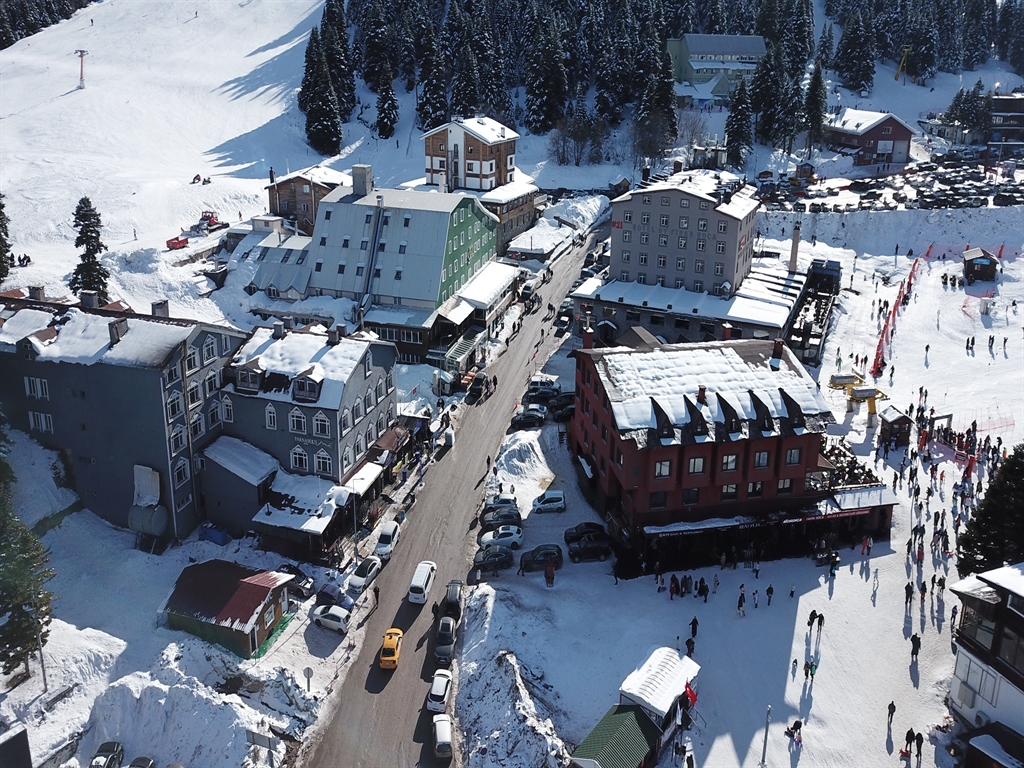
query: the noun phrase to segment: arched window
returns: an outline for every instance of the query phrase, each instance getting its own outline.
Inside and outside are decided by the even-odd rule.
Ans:
[[[357,398],[353,406],[352,413],[353,411],[353,423],[357,423],[363,416],[363,404],[361,399]]]
[[[189,372],[195,371],[199,366],[199,354],[197,349],[193,347],[190,347],[186,356],[185,363],[186,371]]]
[[[182,396],[180,391],[175,391],[168,397],[167,404],[167,410],[168,420],[172,420],[180,416],[183,410],[183,403]]]
[[[220,423],[221,419],[221,407],[218,401],[215,400],[211,402],[209,410],[209,422],[211,427]]]
[[[368,350],[364,359],[364,376],[369,377],[371,373],[373,363],[372,358],[372,351]]]
[[[388,405],[387,418],[387,422],[389,426],[393,424],[395,419],[394,412],[394,404],[392,403]]]
[[[372,447],[376,440],[375,428],[373,424],[374,423],[370,423],[367,429],[366,434],[366,441],[367,447]]]
[[[189,427],[189,432],[192,438],[195,439],[201,437],[205,432],[205,420],[203,414],[197,411],[193,415],[190,420]]]
[[[319,437],[330,437],[330,421],[323,412],[317,412],[314,417],[314,434]]]
[[[348,409],[344,409],[342,416],[341,427],[342,434],[346,433],[351,427],[350,413]]]
[[[204,381],[206,397],[212,396],[218,388],[218,371],[210,371]]]
[[[221,412],[222,420],[229,423],[233,422],[233,405],[229,397],[225,396],[222,400],[221,407]]]
[[[346,472],[353,462],[353,457],[352,450],[351,446],[345,448],[343,458],[343,462],[342,473]]]
[[[394,377],[392,371],[388,371],[386,381],[387,391],[390,392],[394,389]]]
[[[315,470],[317,474],[331,475],[332,471],[332,460],[330,455],[324,450],[319,450],[315,456]]]
[[[379,414],[377,422],[377,431],[378,435],[383,435],[385,428],[385,419],[384,414]]]
[[[375,404],[372,387],[368,387],[366,394],[365,401],[366,408],[367,414],[373,408]]]
[[[292,469],[303,471],[308,471],[308,454],[300,447],[296,446],[292,450],[290,454],[291,465]]]
[[[293,408],[289,415],[289,430],[294,433],[305,434],[306,432],[306,416],[297,408]]]
[[[174,470],[174,478],[175,488],[187,482],[190,476],[190,467],[189,462],[184,456],[177,461]]]
[[[355,444],[355,454],[357,458],[362,455],[365,451],[363,444],[363,438],[360,434],[356,439]]]
[[[377,384],[377,393],[376,398],[378,403],[385,397],[386,393],[385,386],[383,378],[379,378]]]
[[[171,434],[170,441],[171,451],[173,455],[184,448],[186,440],[184,427],[180,424],[176,426]]]
[[[187,392],[187,401],[190,408],[198,405],[202,402],[201,389],[199,383],[194,381],[188,385]]]
[[[276,410],[273,406],[268,404],[265,410],[265,428],[272,430],[276,430],[277,426],[276,414]]]
[[[212,361],[217,355],[217,348],[216,341],[213,336],[208,336],[203,346],[203,356],[204,364]]]

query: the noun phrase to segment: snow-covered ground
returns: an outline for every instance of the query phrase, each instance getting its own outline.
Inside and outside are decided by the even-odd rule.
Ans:
[[[107,0],[0,53],[0,178],[15,254],[30,253],[32,266],[14,269],[2,289],[45,284],[49,296],[61,295],[77,260],[71,221],[78,198],[88,194],[104,219],[111,294],[144,312],[151,302],[169,297],[173,314],[249,327],[253,300],[243,293],[252,265],[234,263],[225,288],[204,299],[197,288],[199,264],[175,265],[183,255],[166,251],[163,243],[212,207],[230,221],[264,211],[270,166],[280,174],[321,161],[306,147],[295,101],[307,33],[320,19],[320,0],[249,0],[241,3]],[[612,584],[609,564],[566,565],[549,591],[535,578],[503,578],[477,589],[468,612],[458,709],[474,766],[544,764],[563,740],[577,744],[615,700],[619,684],[655,642],[672,645],[694,613],[698,614],[699,707],[709,725],[694,738],[699,765],[754,765],[766,704],[774,706],[768,762],[786,761],[782,721],[804,714],[806,765],[874,766],[893,759],[883,723],[888,699],[898,702],[895,735],[941,721],[943,686],[949,675],[947,606],[929,605],[901,622],[904,559],[880,543],[869,560],[851,556],[831,589],[805,560],[765,564],[759,583],[776,585],[776,600],[739,620],[732,609],[739,580],[752,590],[749,572],[722,572],[722,588],[706,606],[669,604],[648,580]],[[157,611],[188,558],[228,557],[253,566],[275,567],[281,559],[255,550],[247,539],[224,548],[193,540],[158,557],[133,550],[133,538],[84,510],[71,514],[43,537],[54,558],[55,621],[46,651],[51,692],[76,682],[79,688],[47,713],[39,675],[0,696],[0,718],[27,722],[36,761],[85,729],[80,759],[107,737],[117,736],[131,753],[192,765],[253,765],[266,759],[247,747],[243,728],[297,730],[317,716],[318,701],[346,670],[360,630],[342,639],[310,625],[302,607],[266,658],[244,663],[189,636],[160,626]],[[1010,445],[1024,438],[1020,318],[1010,301],[1020,302],[1024,217],[1018,208],[804,216],[806,255],[840,259],[858,294],[845,292],[827,355],[873,352],[877,321],[871,314],[874,273],[892,278],[876,297],[891,298],[911,263],[892,249],[956,253],[968,243],[1006,251],[993,315],[979,315],[976,299],[941,288],[942,260],[933,258],[920,272],[917,297],[900,318],[892,359],[897,368],[891,402],[905,408],[926,385],[932,402],[953,410],[955,427],[974,420]],[[551,427],[515,436],[498,459],[499,478],[526,502],[550,484],[567,490],[570,512],[527,522],[527,542],[560,541],[563,527],[594,516],[579,494],[567,453]],[[346,125],[345,148],[330,164],[340,170],[370,162],[379,185],[392,186],[422,177],[422,143],[413,124],[413,96],[402,94],[396,147],[376,140],[356,121]],[[947,106],[957,88],[982,80],[1009,90],[1022,81],[995,62],[974,73],[936,76],[928,89],[894,82],[892,66],[879,66],[874,92],[852,106],[891,110],[910,122]],[[14,432],[5,450],[16,473],[15,506],[31,526],[77,502],[60,484],[57,457]],[[629,163],[560,168],[547,158],[545,137],[524,136],[517,144],[518,167],[542,188],[605,189],[609,182],[640,177]],[[419,365],[400,371],[399,383],[409,409],[434,408],[430,369]],[[793,214],[760,214],[765,247],[786,252]],[[835,401],[838,426],[864,456],[874,431]],[[822,666],[813,687],[789,675],[788,663],[817,652]],[[759,147],[747,170],[784,170],[795,160]],[[806,644],[803,618],[812,607],[827,613],[821,644]],[[921,631],[925,640],[919,678],[909,676],[906,636]],[[723,135],[726,112],[707,114],[708,134]],[[239,693],[219,693],[215,686],[238,674],[244,679]],[[571,383],[572,365],[562,355],[549,365]],[[909,523],[905,507],[897,517],[893,537],[898,544]],[[79,91],[77,49],[85,49],[85,88]],[[315,669],[310,695],[298,675],[306,665]],[[979,338],[975,356],[962,351],[967,334]],[[210,186],[188,184],[195,173],[212,179]],[[986,335],[997,334],[997,348],[989,355]],[[361,90],[371,120],[374,96]],[[829,177],[844,169],[825,164]],[[502,354],[500,339],[487,354]]]

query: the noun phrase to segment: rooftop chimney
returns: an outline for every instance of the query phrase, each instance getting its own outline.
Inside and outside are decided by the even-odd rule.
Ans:
[[[285,327],[283,322],[279,321],[273,323],[273,328],[272,337],[275,339],[282,339],[285,335]]]
[[[582,341],[583,345],[582,349],[592,349],[594,346],[594,330],[590,327],[584,329],[583,334],[583,339]]]
[[[79,295],[80,303],[81,307],[94,309],[99,307],[99,299],[97,291],[87,290],[82,290]]]
[[[501,126],[499,130],[499,134],[501,138],[505,138],[506,132],[505,126]]]
[[[798,269],[797,264],[798,252],[798,248],[800,240],[801,227],[799,222],[795,222],[793,229],[791,251],[788,270],[789,274],[796,274]]]
[[[169,302],[167,299],[151,303],[151,315],[154,317],[158,317],[169,318]]]
[[[676,160],[673,164],[673,173],[679,173],[683,171],[683,164],[681,160]]]
[[[272,185],[276,183],[276,176],[273,167],[270,167],[269,174],[269,181]]]
[[[701,385],[698,387],[697,402],[702,405],[707,405],[706,390],[706,386]]]
[[[328,329],[328,333],[327,344],[330,346],[335,346],[339,344],[340,338],[340,334],[339,330],[335,327]]]
[[[779,338],[774,340],[772,355],[770,363],[771,367],[775,370],[778,370],[781,366],[781,361],[783,354],[784,343],[783,339]]]
[[[367,164],[357,164],[352,167],[353,187],[354,194],[360,197],[364,197],[370,193],[373,189],[373,182],[372,167]]]
[[[121,318],[112,320],[108,323],[108,328],[111,348],[117,344],[124,336],[128,330],[128,323],[126,318]]]
[[[45,301],[45,286],[28,286],[29,299],[41,301]]]
[[[642,181],[645,182],[649,181],[651,173],[651,169],[649,166],[645,166],[642,170]]]

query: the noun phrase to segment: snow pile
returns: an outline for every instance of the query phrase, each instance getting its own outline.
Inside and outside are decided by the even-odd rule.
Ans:
[[[12,429],[6,435],[6,443],[0,443],[0,451],[18,479],[32,478],[32,482],[15,482],[12,488],[12,501],[15,512],[27,526],[31,527],[50,515],[62,511],[77,501],[77,495],[68,488],[57,485],[58,477],[63,483],[63,469],[58,453],[41,447],[26,434]]]
[[[489,478],[491,482],[501,482],[506,490],[512,485],[516,485],[516,495],[520,502],[520,508],[524,513],[528,511],[533,498],[545,490],[555,479],[555,473],[549,468],[540,445],[541,431],[524,430],[511,433],[502,445],[494,463],[498,470],[497,476]]]
[[[558,768],[568,760],[569,752],[557,734],[550,718],[550,711],[559,706],[559,693],[538,674],[521,664],[512,651],[496,648],[490,636],[495,593],[488,585],[482,585],[474,589],[467,604],[464,631],[467,640],[460,666],[460,680],[465,681],[457,701],[457,715],[464,734],[464,755],[467,768],[510,768],[527,765],[543,768]]]
[[[508,251],[542,255],[550,254],[560,246],[571,241],[575,235],[588,229],[609,207],[609,200],[604,194],[564,199],[546,208],[543,215],[532,228],[513,239],[509,244]],[[573,222],[578,228],[574,229],[559,222],[556,218]]]

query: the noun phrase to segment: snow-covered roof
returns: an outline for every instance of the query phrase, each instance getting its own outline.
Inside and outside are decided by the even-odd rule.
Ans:
[[[332,187],[341,185],[352,186],[352,176],[322,165],[315,165],[310,167],[277,177],[274,184],[268,185],[264,188],[268,189],[283,182],[299,178],[323,185]]]
[[[343,202],[353,205],[376,207],[378,197],[382,198],[382,205],[386,208],[416,211],[429,211],[450,213],[468,196],[457,193],[448,193],[433,191],[421,191],[404,189],[374,188],[365,196],[355,196],[352,186],[340,186],[325,195],[320,204],[326,204]],[[488,211],[487,216],[494,216]]]
[[[294,579],[293,575],[269,571],[262,571],[232,562],[215,559],[186,566],[178,577],[175,586],[164,607],[168,612],[197,619],[204,622],[225,627],[237,632],[248,634],[255,626],[275,588]]]
[[[909,419],[909,417],[893,405],[889,405],[879,412],[879,417],[885,422],[892,423],[900,419]]]
[[[685,34],[683,38],[685,42],[690,59],[698,55],[711,56],[734,55],[763,56],[767,53],[763,37],[758,35],[697,34]]]
[[[474,306],[460,296],[456,295],[446,300],[442,306],[438,308],[437,313],[448,320],[455,325],[459,325],[469,317],[474,312]]]
[[[859,488],[843,489],[834,491],[832,495],[835,507],[841,510],[848,510],[887,505],[896,505],[900,503],[896,494],[892,492],[889,486],[882,484],[882,485]]]
[[[643,530],[646,534],[651,536],[693,533],[709,529],[736,527],[743,525],[764,522],[759,518],[739,516],[730,518],[714,518],[692,521],[680,521],[661,526],[644,526]]]
[[[361,497],[367,491],[380,476],[384,470],[383,466],[373,462],[367,462],[346,480],[342,483],[341,487],[344,493],[343,499],[347,500],[348,494],[353,493]]]
[[[726,401],[740,420],[757,420],[756,403],[762,403],[772,418],[793,418],[799,414],[790,414],[783,392],[795,402],[804,417],[831,415],[830,407],[818,390],[815,382],[788,348],[782,345],[782,356],[777,369],[772,365],[773,341],[735,340],[694,344],[665,345],[652,350],[621,348],[579,350],[576,354],[591,355],[610,402],[617,427],[620,431],[657,428],[656,404],[676,427],[690,422],[690,407],[699,407],[708,423],[724,423],[726,417],[718,398]],[[706,387],[706,405],[697,404],[699,387]]]
[[[432,135],[442,130],[447,130],[454,126],[459,127],[487,144],[495,144],[519,138],[518,133],[489,117],[474,117],[474,118],[454,120],[424,134],[422,138]]]
[[[205,456],[253,486],[257,486],[272,473],[279,469],[279,463],[270,455],[246,442],[230,436],[221,436],[203,450]]]
[[[64,322],[53,325],[54,334],[42,334],[32,338],[32,344],[39,359],[91,365],[98,362],[131,367],[162,367],[176,346],[188,339],[195,326],[191,323],[170,322],[157,318],[135,315],[119,318],[92,314],[70,307],[63,315]],[[128,328],[116,344],[111,345],[110,324],[123,321]]]
[[[628,675],[619,688],[620,696],[636,703],[662,717],[666,716],[677,699],[684,694],[686,686],[698,674],[700,667],[693,659],[672,648],[666,647],[657,647],[652,649],[644,663]]]
[[[666,190],[680,190],[697,198],[714,204],[714,210],[720,214],[741,220],[760,207],[761,203],[753,186],[741,185],[743,179],[729,172],[704,169],[692,169],[672,174],[668,177],[626,192],[612,202],[617,202],[629,200],[638,195],[645,195]]]
[[[493,261],[488,263],[460,290],[458,295],[465,301],[477,308],[486,309],[494,305],[509,288],[513,283],[518,274],[518,268]]]
[[[334,485],[332,481],[309,475],[295,475],[282,470],[277,472],[271,486],[271,500],[261,508],[253,518],[253,524],[297,530],[321,536],[338,509],[344,506],[347,496],[340,486]]]
[[[0,350],[9,352],[14,351],[16,344],[26,337],[46,328],[54,319],[55,313],[50,311],[32,308],[26,308],[18,310],[12,315],[5,317],[4,307],[0,306]]]
[[[308,375],[322,383],[318,405],[331,408],[340,407],[345,386],[351,374],[371,346],[369,341],[348,337],[340,339],[336,345],[328,345],[328,335],[320,327],[289,331],[280,339],[273,338],[273,329],[258,327],[235,355],[231,364],[240,367],[255,362],[259,370],[268,374],[275,373],[287,376],[289,380],[300,374]],[[261,397],[292,402],[291,387],[281,391],[261,392]]]
[[[394,325],[410,327],[429,328],[432,324],[433,311],[405,306],[390,306],[372,305],[368,311],[363,314],[364,324]]]
[[[916,130],[905,121],[893,113],[862,110],[845,107],[828,124],[830,128],[852,135],[863,135],[879,124],[891,118],[907,128],[913,134],[917,134]]]
[[[480,195],[479,198],[483,203],[500,204],[504,204],[523,196],[539,192],[539,188],[534,184],[521,181],[514,181],[496,187]]]
[[[977,575],[982,581],[1005,590],[1015,595],[1024,597],[1024,563],[1006,566]]]
[[[970,739],[969,744],[982,753],[993,760],[997,764],[1006,768],[1024,768],[1024,763],[1011,755],[1003,747],[995,737],[990,734],[981,734]]]
[[[998,592],[991,586],[982,580],[976,575],[971,575],[955,583],[950,585],[950,591],[962,597],[970,597],[978,599],[991,604],[998,604],[1001,600]]]

